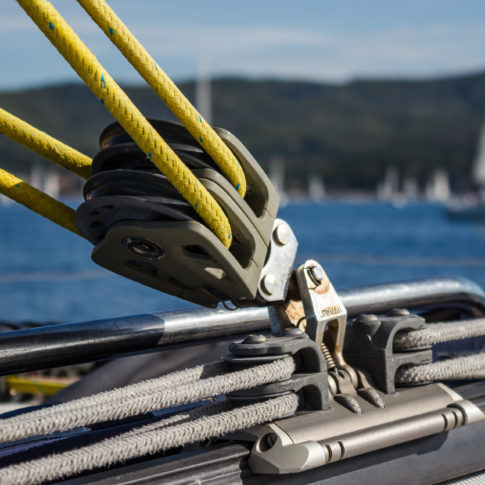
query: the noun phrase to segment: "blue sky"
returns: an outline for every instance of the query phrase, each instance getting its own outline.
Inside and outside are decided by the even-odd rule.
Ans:
[[[191,78],[201,69],[215,76],[232,75],[339,82],[357,78],[385,78],[433,77],[485,69],[485,2],[477,0],[383,1],[379,0],[301,1],[246,0],[237,2],[214,0],[155,1],[110,0],[110,4],[168,74],[176,80]],[[77,79],[76,75],[14,1],[3,1],[0,8],[0,89],[19,89],[29,86]],[[54,4],[113,76],[120,82],[140,83],[139,77],[74,0],[56,0]]]

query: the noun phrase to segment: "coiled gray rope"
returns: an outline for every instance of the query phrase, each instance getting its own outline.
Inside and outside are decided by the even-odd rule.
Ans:
[[[462,357],[414,366],[399,368],[396,374],[396,384],[419,384],[432,381],[450,380],[481,379],[485,378],[485,353],[480,353]]]
[[[131,432],[119,435],[85,447],[4,468],[1,472],[1,485],[22,485],[37,484],[67,477],[77,473],[110,465],[175,447],[215,437],[294,414],[298,406],[298,398],[294,393],[259,403],[253,404],[210,416],[204,416],[195,420],[167,426],[160,429],[139,429],[137,433]]]
[[[77,428],[109,420],[117,420],[150,412],[156,410],[199,401],[218,395],[287,379],[293,374],[295,367],[293,357],[286,358],[269,363],[234,372],[181,384],[181,376],[170,375],[158,379],[165,385],[160,387],[160,382],[152,389],[144,389],[144,393],[137,393],[133,386],[118,389],[106,400],[106,393],[90,397],[15,417],[2,420],[0,424],[0,443]],[[117,396],[116,400],[112,399],[113,395]],[[152,378],[151,383],[158,380]]]
[[[396,334],[393,345],[395,350],[405,350],[425,347],[439,343],[475,337],[485,335],[485,317],[478,319],[466,320],[438,323],[433,323],[429,324],[423,329],[406,332],[401,332]]]

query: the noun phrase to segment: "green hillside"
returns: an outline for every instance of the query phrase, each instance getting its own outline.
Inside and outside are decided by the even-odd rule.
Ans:
[[[212,87],[214,124],[229,129],[242,139],[265,168],[272,157],[279,156],[285,161],[288,176],[294,181],[304,183],[309,173],[319,172],[324,176],[328,189],[372,189],[390,164],[399,167],[402,175],[413,175],[423,182],[436,167],[443,166],[449,171],[455,188],[468,183],[478,135],[483,119],[485,103],[485,73],[467,76],[425,81],[359,81],[338,85],[267,80],[252,81],[237,79],[214,80]],[[80,85],[60,85],[17,92],[0,92],[0,106],[39,128],[90,155],[96,154],[98,134],[111,120],[109,113],[85,87]],[[17,173],[38,158],[23,148],[0,136],[1,165]],[[168,112],[148,88],[127,88],[128,94],[147,116],[170,118]],[[191,98],[194,91],[192,82],[179,86]]]

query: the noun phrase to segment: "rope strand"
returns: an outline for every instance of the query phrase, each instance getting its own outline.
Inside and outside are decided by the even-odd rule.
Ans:
[[[175,381],[177,385],[163,389],[167,384],[167,376],[161,377],[157,385],[156,380],[151,380],[151,384],[155,384],[152,390],[138,393],[138,389],[131,386],[119,389],[116,400],[97,395],[81,400],[81,405],[75,401],[66,405],[59,405],[52,408],[22,415],[14,418],[8,418],[1,421],[0,432],[0,442],[5,442],[88,426],[100,422],[123,419],[174,406],[196,402],[215,396],[287,379],[294,373],[295,365],[292,356],[284,359],[242,370],[181,384],[180,378]]]
[[[431,346],[429,345],[445,342],[459,340],[485,335],[485,318],[474,319],[448,322],[431,323],[422,329],[406,332],[399,332],[395,337],[393,345],[395,350],[405,350]]]
[[[86,179],[90,177],[92,160],[87,156],[56,139],[39,130],[17,117],[0,108],[0,132],[12,140],[28,148],[51,161],[69,170]]]
[[[146,119],[62,17],[49,2],[41,0],[17,0],[20,5],[99,99],[157,168],[162,172],[177,190],[190,204],[224,245],[228,249],[232,242],[231,228],[227,217],[217,202]]]
[[[246,192],[246,180],[242,168],[234,155],[218,135],[202,117],[169,77],[153,59],[143,46],[134,36],[128,28],[104,0],[77,0],[81,5],[107,36],[133,66],[155,92],[182,123],[195,139],[217,164],[223,173],[243,198]]]
[[[262,402],[207,416],[203,416],[197,419],[153,429],[153,424],[147,425],[148,429],[141,429],[116,436],[91,445],[7,467],[2,470],[2,485],[22,485],[35,484],[67,477],[81,472],[111,465],[176,447],[220,436],[294,414],[298,406],[298,397],[294,393]]]
[[[477,354],[420,365],[399,368],[396,374],[396,384],[414,385],[433,381],[452,380],[485,379],[485,352]]]
[[[61,226],[79,236],[83,237],[77,227],[75,220],[75,213],[73,209],[32,186],[22,180],[14,175],[0,168],[0,193],[23,205],[42,216]]]

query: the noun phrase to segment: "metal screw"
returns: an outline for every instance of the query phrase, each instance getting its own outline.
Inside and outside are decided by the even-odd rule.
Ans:
[[[254,344],[263,343],[267,341],[267,337],[265,335],[259,334],[250,334],[244,339],[242,343],[247,344]]]
[[[320,266],[314,266],[310,268],[309,269],[309,273],[311,278],[314,282],[315,284],[319,285],[325,277],[325,274],[323,270]]]
[[[263,277],[261,281],[261,287],[264,292],[268,295],[273,295],[277,291],[279,286],[278,281],[275,276],[271,273],[269,273]]]
[[[289,243],[291,238],[291,236],[289,228],[286,223],[280,223],[275,229],[273,234],[277,243],[283,246]]]
[[[388,312],[387,315],[390,316],[406,316],[410,315],[410,312],[406,309],[400,308],[396,308],[398,309],[393,309]]]

